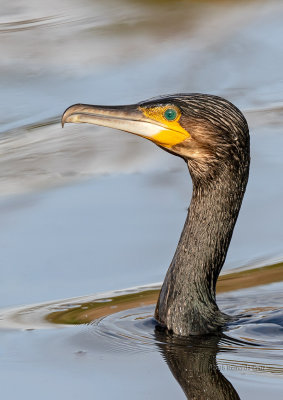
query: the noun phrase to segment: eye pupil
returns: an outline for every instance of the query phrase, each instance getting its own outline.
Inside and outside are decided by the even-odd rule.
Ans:
[[[177,111],[174,109],[169,108],[164,112],[164,116],[168,121],[172,121],[176,119],[177,115]]]

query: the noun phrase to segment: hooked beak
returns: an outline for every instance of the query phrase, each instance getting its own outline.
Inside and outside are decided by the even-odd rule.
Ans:
[[[160,117],[150,118],[151,114],[146,112],[145,108],[138,104],[134,105],[118,106],[100,106],[81,104],[75,104],[68,108],[64,113],[62,117],[62,126],[66,123],[88,123],[117,129],[131,133],[143,137],[152,141],[159,146],[168,149],[173,149],[175,145],[181,143],[190,137],[190,134],[180,125],[178,121],[174,122],[166,121],[162,116],[162,111]]]
[[[154,141],[154,136],[155,136],[165,129],[160,123],[153,121],[145,116],[144,115],[137,105],[117,106],[100,106],[81,104],[76,104],[69,107],[64,113],[61,120],[63,128],[65,123],[88,123],[113,128],[135,134]]]

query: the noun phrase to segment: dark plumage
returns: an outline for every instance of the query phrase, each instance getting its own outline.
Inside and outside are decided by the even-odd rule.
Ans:
[[[62,118],[62,122],[85,122],[114,127],[146,137],[167,151],[184,159],[188,166],[193,182],[193,193],[184,228],[176,251],[164,281],[156,308],[155,317],[159,323],[170,331],[182,336],[202,334],[220,330],[230,319],[218,309],[215,298],[216,282],[224,262],[241,205],[248,179],[250,158],[249,149],[249,131],[245,118],[237,108],[225,99],[216,96],[199,94],[177,94],[148,100],[137,105],[113,107],[81,105],[75,105],[66,110]],[[170,110],[168,120],[166,110]]]
[[[194,186],[192,198],[184,228],[173,259],[165,278],[155,312],[156,319],[170,330],[180,335],[207,333],[220,329],[230,318],[220,312],[215,301],[215,291],[217,279],[224,263],[238,214],[240,209],[248,178],[250,157],[249,152],[249,133],[246,120],[238,109],[227,101],[216,96],[198,95],[176,97],[177,102],[183,113],[179,124],[189,128],[193,144],[189,147],[197,149],[201,152],[200,157],[191,158],[189,154],[183,156],[188,165]],[[180,145],[176,145],[177,151]]]

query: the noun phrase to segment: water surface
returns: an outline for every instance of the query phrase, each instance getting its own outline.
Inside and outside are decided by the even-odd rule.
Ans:
[[[74,397],[78,394],[87,398],[94,392],[100,398],[131,396],[138,398],[158,396],[184,398],[180,389],[190,398],[208,399],[233,399],[253,397],[263,399],[271,391],[275,398],[281,398],[283,367],[283,329],[282,284],[281,280],[283,263],[267,267],[230,273],[221,278],[218,285],[218,302],[222,310],[238,318],[222,333],[216,336],[210,335],[200,337],[182,338],[168,334],[159,328],[153,317],[154,307],[158,294],[159,286],[138,287],[126,290],[29,306],[10,308],[2,311],[0,315],[0,327],[5,350],[4,357],[10,359],[3,376],[9,376],[11,367],[18,378],[17,366],[19,359],[28,364],[39,366],[33,374],[35,392],[48,399],[55,388],[57,394]],[[53,385],[42,385],[42,376],[46,372]],[[244,281],[249,288],[236,290],[231,285],[237,286]],[[30,379],[21,383],[22,390],[29,390]],[[4,384],[4,393],[9,392]],[[23,374],[30,377],[30,371]],[[17,388],[12,392],[17,394]]]
[[[1,391],[5,398],[112,398],[184,398],[184,391],[192,398],[202,398],[196,383],[206,381],[212,397],[235,398],[279,398],[282,390],[282,270],[278,267],[252,275],[230,276],[218,298],[219,304],[227,313],[248,313],[222,337],[181,342],[158,331],[152,318],[156,292],[173,255],[184,220],[192,189],[190,180],[184,163],[142,139],[119,132],[92,126],[59,126],[60,115],[71,103],[128,104],[161,94],[181,92],[206,92],[224,96],[243,110],[251,129],[252,160],[250,180],[223,273],[244,269],[251,271],[280,262],[283,258],[282,202],[283,50],[283,6],[281,1],[130,1],[68,0],[48,2],[29,0],[24,3],[17,0],[9,3],[2,1],[0,22],[1,74],[0,178],[1,188],[0,208],[1,284],[0,294],[1,316]],[[100,304],[100,314],[79,314],[90,303]],[[149,298],[137,304],[137,297],[149,292]],[[123,308],[119,298],[131,292],[135,299],[124,298]],[[119,302],[96,302],[110,297]],[[114,313],[105,312],[107,303]],[[129,292],[130,287],[140,288]]]

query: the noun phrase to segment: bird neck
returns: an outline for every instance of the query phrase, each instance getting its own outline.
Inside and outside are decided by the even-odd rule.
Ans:
[[[228,317],[218,309],[215,298],[215,291],[217,279],[225,260],[227,252],[241,205],[248,178],[248,163],[244,168],[232,170],[230,166],[223,165],[222,169],[213,180],[209,179],[205,181],[196,179],[192,176],[194,184],[192,198],[185,224],[173,259],[166,275],[160,294],[156,309],[156,319],[169,330],[180,335],[200,334],[218,330],[227,322]]]

